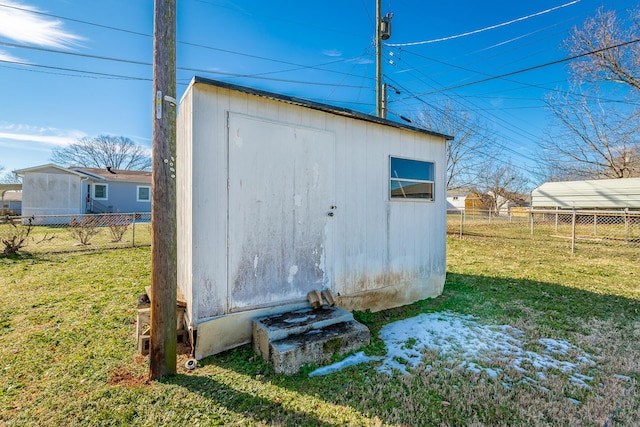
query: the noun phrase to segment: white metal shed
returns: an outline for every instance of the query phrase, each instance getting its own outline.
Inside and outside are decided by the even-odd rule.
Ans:
[[[640,178],[622,178],[620,179],[611,179],[557,182],[550,182],[543,184],[532,191],[532,207],[536,208],[603,209],[640,209]]]
[[[335,107],[196,77],[181,100],[178,115],[177,180],[178,214],[178,287],[187,302],[186,319],[189,328],[197,330],[196,357],[200,358],[251,341],[251,318],[309,306],[305,295],[312,290],[331,289],[341,308],[377,311],[440,295],[445,281],[446,183],[445,149],[447,136]]]

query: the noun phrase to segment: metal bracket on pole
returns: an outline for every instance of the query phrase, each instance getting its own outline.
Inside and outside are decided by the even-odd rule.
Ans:
[[[168,102],[174,106],[174,107],[177,106],[177,99],[168,95],[162,96],[162,91],[158,91],[156,92],[155,103],[156,119],[161,119],[162,117],[162,111],[163,109],[162,104],[163,100]]]
[[[162,91],[157,91],[156,94],[155,103],[156,119],[161,119],[162,117]]]

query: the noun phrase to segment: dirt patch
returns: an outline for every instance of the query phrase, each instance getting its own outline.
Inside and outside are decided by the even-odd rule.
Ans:
[[[120,367],[113,370],[107,382],[108,385],[128,387],[141,387],[147,385],[149,385],[149,381],[147,375],[136,375],[130,372],[128,368],[124,367]]]

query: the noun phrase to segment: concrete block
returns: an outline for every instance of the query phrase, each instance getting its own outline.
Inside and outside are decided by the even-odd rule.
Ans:
[[[272,342],[270,346],[270,360],[274,367],[276,373],[281,373],[289,375],[297,373],[302,365],[314,363],[322,364],[330,361],[335,353],[342,354],[355,350],[370,343],[370,331],[366,326],[353,320],[330,325],[319,329],[314,329]]]

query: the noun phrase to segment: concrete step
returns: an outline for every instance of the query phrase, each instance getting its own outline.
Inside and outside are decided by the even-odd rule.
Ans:
[[[255,319],[253,323],[252,337],[254,350],[258,353],[262,355],[265,360],[269,360],[269,343],[286,338],[292,335],[298,334],[302,334],[309,331],[320,329],[327,326],[339,323],[353,321],[353,316],[350,312],[340,308],[323,306],[317,309],[308,308],[306,309]]]
[[[369,344],[370,340],[370,333],[367,327],[354,320],[351,313],[337,307],[324,307],[316,309],[307,309],[253,320],[253,349],[266,360],[272,363],[277,373],[292,374],[297,373],[304,364],[329,362],[334,353],[343,354]]]

